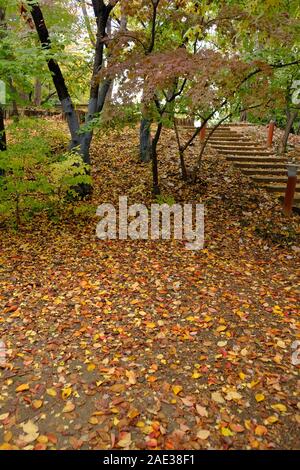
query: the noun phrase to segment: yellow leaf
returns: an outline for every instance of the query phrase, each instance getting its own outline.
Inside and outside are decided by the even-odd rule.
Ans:
[[[48,437],[45,435],[40,435],[37,439],[38,442],[42,444],[47,444],[48,442]]]
[[[89,363],[87,367],[87,371],[89,372],[93,371],[96,367],[96,365],[92,363]]]
[[[239,376],[241,379],[241,380],[245,380],[246,376],[247,375],[242,372],[241,373],[240,371]]]
[[[128,418],[133,419],[140,415],[140,413],[137,409],[133,408],[130,410],[129,411],[127,415]]]
[[[46,391],[49,396],[54,397],[58,394],[57,393],[56,390],[52,388],[48,388]]]
[[[70,396],[72,392],[72,388],[71,387],[67,387],[67,388],[62,389],[61,395],[64,400],[65,400]]]
[[[5,432],[3,437],[4,441],[5,442],[7,443],[12,439],[13,435],[11,431],[6,431],[8,432]]]
[[[256,426],[255,430],[255,434],[259,436],[263,436],[263,435],[267,434],[268,431],[266,427],[261,425],[257,425],[259,426]]]
[[[16,392],[21,392],[29,390],[29,385],[27,384],[22,384],[16,388]]]
[[[152,329],[156,327],[156,324],[152,322],[150,322],[146,324],[146,327]]]
[[[244,423],[247,430],[251,430],[251,421],[249,420],[245,420]]]
[[[271,407],[277,411],[281,412],[282,413],[283,413],[287,411],[287,407],[285,405],[278,403],[280,404],[271,405]]]
[[[253,388],[261,381],[259,380],[255,381],[254,379],[250,384],[246,384],[250,387],[248,388]]]
[[[99,421],[98,420],[95,416],[93,416],[89,419],[89,423],[93,425],[97,425]]]
[[[255,395],[255,398],[257,402],[260,402],[265,400],[265,398],[264,394],[259,393]]]
[[[264,424],[266,425],[270,424],[268,425],[276,423],[278,420],[279,419],[275,416],[274,415],[270,416],[264,420]]]
[[[216,330],[218,332],[222,332],[226,330],[227,328],[227,326],[223,325],[219,326]]]
[[[192,378],[195,379],[197,379],[201,377],[203,375],[199,373],[200,372],[194,371],[193,375],[192,373]]]
[[[12,450],[12,445],[8,443],[4,443],[0,445],[0,450]]]
[[[172,387],[173,392],[176,396],[177,395],[183,390],[183,387],[178,385],[176,385]]]
[[[41,400],[33,400],[32,404],[35,409],[37,409],[41,408],[42,404],[43,406],[43,401]]]
[[[75,409],[75,405],[70,401],[68,401],[63,409],[63,413],[67,413],[71,412]]]
[[[234,434],[229,428],[223,427],[221,429],[221,434],[226,437],[233,436],[234,436]]]

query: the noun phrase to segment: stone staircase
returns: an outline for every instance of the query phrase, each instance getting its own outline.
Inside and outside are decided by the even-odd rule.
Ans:
[[[220,153],[226,157],[226,159],[248,176],[257,184],[261,187],[279,197],[283,198],[285,193],[287,181],[287,159],[274,154],[271,150],[256,142],[249,137],[246,137],[244,133],[240,132],[230,125],[224,125],[216,130],[209,140],[209,145]],[[298,180],[294,202],[295,208],[300,208],[300,181]]]

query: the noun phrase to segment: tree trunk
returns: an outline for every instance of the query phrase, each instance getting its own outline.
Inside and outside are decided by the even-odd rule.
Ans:
[[[157,145],[161,134],[162,128],[162,123],[159,123],[157,129],[156,133],[153,139],[151,147],[152,171],[153,179],[153,192],[155,195],[159,195],[160,193],[159,181],[158,172],[158,166],[157,149]]]
[[[107,23],[110,11],[104,3],[100,9],[94,8],[97,21],[97,36],[93,69],[93,74],[91,84],[90,93],[87,116],[86,117],[86,124],[90,123],[98,111],[99,85],[98,75],[103,63],[104,41]],[[84,160],[90,163],[89,152],[94,130],[86,131],[81,140],[81,152],[84,158]]]
[[[288,111],[287,116],[288,117],[287,122],[285,129],[284,134],[281,141],[280,146],[280,153],[286,153],[289,136],[294,122],[298,114],[298,113],[297,109],[296,111],[291,111],[293,112]]]
[[[5,151],[7,147],[6,142],[5,124],[4,121],[4,110],[2,106],[1,105],[2,103],[0,102],[0,151]],[[5,20],[5,10],[4,8],[0,8],[0,26],[3,27]],[[3,175],[3,172],[0,168],[0,175]]]
[[[146,118],[142,118],[140,125],[140,160],[143,162],[149,162],[151,159],[152,150],[151,127],[151,121]]]
[[[38,107],[42,106],[41,105],[42,97],[42,85],[40,80],[38,79],[35,80],[34,91],[34,105]]]
[[[179,133],[178,130],[176,119],[174,113],[173,114],[173,122],[175,133],[177,143],[178,147],[180,162],[181,171],[183,180],[187,180],[188,178],[187,170],[186,168],[184,155],[184,151],[181,146]]]
[[[240,122],[246,122],[247,120],[247,111],[242,111],[240,114]]]
[[[17,96],[17,92],[16,88],[15,88],[11,77],[9,77],[8,80],[8,82],[12,96],[12,100],[11,102],[12,106],[10,115],[13,119],[15,122],[19,121],[20,114],[18,109],[17,102],[15,98]]]
[[[0,105],[0,151],[5,151],[7,147],[6,142],[5,124],[4,121],[4,110]]]
[[[7,147],[6,142],[6,137],[4,119],[4,111],[2,107],[0,105],[0,152],[5,151]],[[0,168],[0,176],[3,176],[4,174],[4,170]]]
[[[107,96],[109,92],[112,87],[112,80],[108,79],[104,81],[99,89],[98,100],[97,109],[97,113],[100,113],[103,109],[106,99]]]
[[[53,59],[48,59],[47,64],[52,77],[53,82],[62,106],[63,111],[65,114],[71,136],[70,149],[77,148],[80,144],[81,139],[78,133],[79,129],[79,121],[70,96],[63,76],[59,64]],[[29,4],[31,8],[31,14],[43,49],[51,49],[51,42],[48,30],[45,23],[42,12],[38,4],[30,0]],[[89,163],[89,159],[83,154],[83,158],[86,163]]]

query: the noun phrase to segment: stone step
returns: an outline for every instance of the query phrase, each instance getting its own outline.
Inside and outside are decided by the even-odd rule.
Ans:
[[[264,147],[254,146],[247,144],[247,146],[242,146],[238,144],[236,145],[225,145],[211,144],[212,147],[216,149],[221,151],[224,150],[233,151],[233,152],[237,150],[238,151],[244,151],[249,152],[247,151],[254,152],[260,152],[260,151],[264,152],[265,150],[265,148]]]
[[[217,145],[224,146],[228,145],[233,146],[237,145],[242,147],[252,145],[251,141],[244,139],[246,140],[234,139],[225,140],[215,139],[209,139],[208,142],[211,145]]]
[[[213,137],[218,137],[231,138],[235,138],[240,139],[240,136],[236,133],[223,133],[215,132],[210,136]],[[206,136],[210,135],[208,134],[210,133],[206,133]]]
[[[257,182],[260,183],[270,183],[281,184],[281,183],[286,185],[288,180],[288,177],[286,176],[282,176],[282,177],[275,175],[271,176],[271,175],[262,176],[258,176],[254,175],[256,176],[252,176],[252,179]]]
[[[225,158],[229,161],[237,162],[254,163],[262,163],[275,164],[279,161],[277,157],[259,156],[255,157],[256,156],[251,156],[251,159],[249,156],[241,155],[229,155]]]
[[[282,176],[286,176],[287,178],[287,173],[286,169],[282,168],[283,169],[275,168],[272,165],[271,167],[266,169],[253,168],[244,168],[243,171],[245,174],[250,175],[262,175],[269,176],[267,175]]]
[[[246,156],[244,157],[250,156],[248,157],[255,156],[264,156],[266,157],[274,155],[274,153],[273,152],[265,151],[256,151],[239,150],[235,150],[234,153],[234,155],[241,156]],[[224,150],[220,150],[220,153],[227,155],[227,154],[231,155],[233,152],[230,150],[226,150],[222,149]],[[275,156],[274,158],[277,158],[277,160],[280,158]]]
[[[286,166],[285,164],[277,163],[272,163],[258,162],[258,163],[251,161],[252,162],[233,161],[233,164],[239,168],[254,169],[281,169],[282,171],[286,171]]]
[[[238,137],[226,137],[228,138],[220,137],[211,137],[208,140],[209,143],[221,143],[221,145],[224,144],[231,144],[231,143],[235,144],[239,144],[243,145],[245,142],[245,145],[249,145],[250,141],[246,139],[243,139],[243,140]]]
[[[285,193],[286,189],[286,185],[282,184],[274,184],[272,185],[263,185],[262,187],[270,192],[281,193]],[[299,193],[300,193],[300,186],[297,186],[296,188],[296,192]]]

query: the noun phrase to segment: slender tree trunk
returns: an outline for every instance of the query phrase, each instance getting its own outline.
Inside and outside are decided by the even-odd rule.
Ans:
[[[6,140],[5,126],[4,119],[4,107],[3,109],[2,104],[0,101],[0,151],[5,151],[7,147]],[[5,27],[5,10],[4,8],[0,8],[0,26],[1,28]],[[3,172],[0,168],[0,175],[3,175]],[[4,34],[2,33],[1,35],[0,33],[0,37]]]
[[[0,152],[5,151],[7,147],[6,141],[6,137],[4,119],[4,111],[2,107],[0,105]],[[0,168],[0,176],[3,176],[4,174],[4,170]]]
[[[240,113],[240,122],[246,122],[247,120],[247,113],[248,112],[244,111]]]
[[[175,116],[173,116],[173,121],[176,139],[178,147],[180,162],[182,177],[183,180],[187,180],[187,176],[188,177],[185,163],[184,152],[182,149],[180,141],[180,137],[179,135],[178,128]]]
[[[162,123],[159,123],[157,129],[156,133],[152,141],[151,150],[152,165],[153,185],[153,192],[155,195],[159,195],[160,193],[159,181],[158,170],[157,146],[161,134],[162,128]]]
[[[287,146],[290,133],[293,126],[293,124],[298,114],[298,110],[294,111],[288,111],[287,116],[288,117],[285,129],[284,134],[281,141],[280,146],[280,153],[286,153],[287,149]]]
[[[152,150],[151,127],[151,121],[146,118],[142,118],[140,125],[140,160],[143,162],[148,162],[151,160]]]
[[[100,113],[103,109],[106,99],[107,96],[109,92],[112,87],[113,82],[109,78],[102,83],[100,88],[99,89],[98,100],[97,109],[97,113]]]
[[[75,148],[79,146],[81,140],[79,136],[79,121],[70,96],[62,73],[59,64],[53,59],[48,59],[47,64],[52,77],[55,88],[62,106],[63,111],[65,114],[71,136],[70,149]],[[43,49],[51,49],[51,42],[48,30],[46,26],[42,12],[38,4],[31,0],[28,3],[31,8],[31,14]],[[89,163],[89,158],[86,158],[86,155],[83,155],[83,158],[86,163]]]
[[[110,11],[107,6],[104,4],[98,11],[95,7],[95,13],[97,20],[97,36],[93,69],[93,74],[91,84],[90,93],[87,116],[86,117],[86,124],[90,123],[98,111],[99,85],[98,75],[103,63],[104,41],[107,23]],[[93,135],[93,131],[92,130],[85,132],[81,140],[81,152],[84,158],[84,160],[90,163],[89,152]],[[106,93],[107,96],[108,89]]]
[[[12,105],[10,116],[12,117],[15,122],[18,122],[20,117],[20,116],[16,99],[15,97],[17,96],[17,91],[13,83],[13,81],[11,77],[9,77],[8,80],[8,82],[12,97],[11,105]]]
[[[34,102],[35,106],[39,107],[41,106],[42,96],[42,85],[40,80],[38,79],[35,80],[34,91]]]
[[[4,119],[4,110],[2,106],[0,106],[0,151],[5,151],[7,147],[6,140],[5,126]]]

